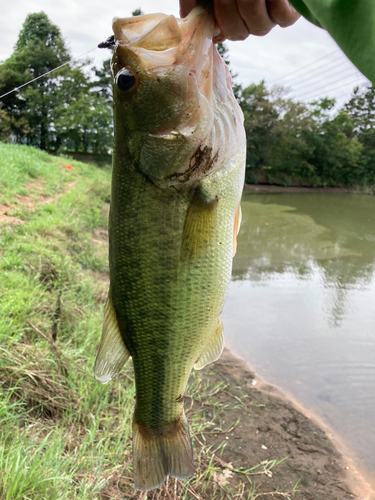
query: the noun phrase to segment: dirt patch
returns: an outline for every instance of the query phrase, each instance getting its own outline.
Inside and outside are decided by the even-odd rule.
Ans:
[[[14,216],[12,214],[18,211],[21,207],[30,210],[34,209],[37,206],[47,204],[58,199],[73,188],[76,182],[74,181],[65,184],[63,192],[53,197],[45,193],[41,192],[44,188],[43,184],[39,182],[28,183],[26,186],[27,191],[31,194],[25,195],[15,195],[14,204],[4,203],[0,205],[0,226],[10,224],[17,224],[24,223],[24,220]]]
[[[105,303],[107,299],[109,286],[109,275],[107,272],[99,271],[95,271],[94,274],[97,284],[95,296],[99,304],[105,304]]]
[[[25,222],[25,221],[12,215],[13,209],[11,205],[7,203],[4,203],[0,205],[0,225],[5,224],[19,224]]]
[[[287,187],[275,185],[259,184],[245,184],[244,188],[244,192],[265,193],[314,193],[337,194],[361,194],[372,195],[373,193],[370,189],[366,190],[362,190],[358,188],[354,188],[350,189],[349,188],[331,187],[324,188],[320,187],[307,187],[291,186]]]
[[[27,208],[32,209],[36,206],[45,204],[50,202],[61,197],[63,193],[58,194],[55,198],[45,193],[39,193],[34,197],[30,195],[15,195],[17,205],[20,205]]]
[[[108,231],[106,228],[100,227],[93,230],[93,242],[96,244],[103,244],[108,245]]]
[[[33,208],[35,205],[35,201],[33,197],[29,195],[16,195],[15,197],[17,201],[16,203],[24,206],[28,208]]]
[[[42,191],[44,188],[44,186],[42,182],[29,182],[26,186],[26,190],[29,191]]]
[[[203,373],[203,379],[208,379],[214,384],[224,380],[229,384],[226,390],[218,393],[216,397],[222,404],[230,406],[236,397],[242,404],[237,408],[223,410],[222,417],[225,427],[230,428],[240,418],[240,423],[224,436],[227,442],[222,458],[222,470],[234,470],[240,467],[248,468],[265,461],[288,458],[274,468],[274,474],[253,476],[259,492],[273,492],[277,486],[287,492],[299,481],[298,492],[292,497],[297,500],[347,500],[354,498],[370,500],[375,498],[375,493],[362,477],[353,470],[350,460],[345,458],[327,435],[314,421],[303,414],[275,388],[265,384],[258,383],[255,376],[243,362],[225,350],[222,358]],[[207,445],[218,446],[224,437],[214,433],[205,435]],[[260,499],[273,497],[269,494],[259,496]],[[283,498],[275,493],[273,498]]]

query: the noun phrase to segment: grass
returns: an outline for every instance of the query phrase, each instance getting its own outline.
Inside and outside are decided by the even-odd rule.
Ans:
[[[93,379],[93,364],[101,330],[102,312],[108,284],[107,245],[95,236],[99,228],[105,232],[107,221],[110,180],[110,171],[69,160],[74,169],[66,170],[67,161],[26,146],[0,145],[0,205],[6,203],[11,214],[25,223],[0,225],[0,500],[23,500],[64,499],[75,500],[131,498],[138,499],[198,499],[245,498],[251,500],[264,497],[289,498],[294,492],[259,492],[251,479],[255,475],[271,475],[280,462],[275,460],[255,465],[249,469],[235,468],[221,459],[226,439],[215,449],[206,442],[211,433],[229,433],[238,422],[225,426],[220,417],[223,407],[214,397],[228,388],[224,382],[214,385],[195,374],[190,387],[190,396],[186,399],[196,455],[196,473],[186,482],[170,480],[160,489],[146,494],[133,491],[132,483],[131,446],[131,424],[135,393],[131,364],[108,386],[102,386]],[[243,399],[233,395],[233,409],[243,405]],[[22,196],[33,202],[24,206]]]

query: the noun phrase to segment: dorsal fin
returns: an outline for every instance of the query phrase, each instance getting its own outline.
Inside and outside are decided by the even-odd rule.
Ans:
[[[120,332],[115,311],[112,302],[111,291],[109,291],[107,301],[105,306],[104,315],[102,335],[96,359],[94,370],[95,379],[103,384],[107,383],[115,377],[129,358],[130,354],[125,345]]]

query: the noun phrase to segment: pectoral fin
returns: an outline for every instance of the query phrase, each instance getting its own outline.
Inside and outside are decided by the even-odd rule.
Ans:
[[[181,256],[183,259],[190,258],[200,257],[213,241],[215,232],[216,218],[216,212],[218,201],[216,198],[212,200],[206,200],[203,194],[198,189],[193,198],[190,206],[187,212],[182,238],[181,249]]]
[[[94,370],[95,379],[103,384],[107,383],[115,377],[129,358],[130,354],[125,345],[120,332],[118,325],[116,313],[113,306],[111,296],[111,291],[109,291],[108,298],[105,306],[104,315],[102,335],[96,360]]]
[[[233,230],[233,247],[232,256],[234,257],[235,254],[237,249],[237,236],[240,228],[242,217],[241,206],[239,203],[235,216]]]
[[[206,365],[219,359],[223,351],[225,342],[224,337],[223,324],[220,318],[213,334],[210,340],[208,345],[202,354],[194,364],[194,368],[197,370],[203,369]]]

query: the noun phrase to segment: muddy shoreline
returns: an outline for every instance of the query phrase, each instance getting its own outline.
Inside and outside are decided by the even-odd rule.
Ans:
[[[292,497],[297,500],[347,500],[354,498],[365,500],[375,500],[375,491],[365,476],[356,469],[351,459],[339,449],[339,445],[314,417],[305,413],[301,408],[276,388],[259,379],[250,369],[247,364],[225,349],[221,359],[203,370],[202,379],[207,379],[213,384],[224,380],[228,385],[227,390],[219,392],[216,396],[221,403],[230,405],[231,398],[235,397],[242,401],[242,406],[235,409],[224,410],[223,419],[228,427],[239,419],[240,423],[225,437],[227,444],[222,455],[223,464],[231,464],[232,468],[249,467],[264,461],[287,458],[275,468],[273,474],[254,475],[253,482],[259,492],[268,493],[257,497],[263,499],[271,497],[274,490],[274,498],[282,498],[275,490],[276,485],[288,491],[299,481],[297,491]],[[209,445],[217,446],[222,438],[213,434],[205,436]]]
[[[340,194],[352,194],[373,195],[374,191],[372,187],[363,188],[355,187],[351,188],[331,187],[324,188],[322,187],[310,187],[290,186],[286,187],[277,185],[259,184],[244,184],[244,193],[248,192],[251,193],[307,193]]]

